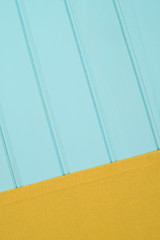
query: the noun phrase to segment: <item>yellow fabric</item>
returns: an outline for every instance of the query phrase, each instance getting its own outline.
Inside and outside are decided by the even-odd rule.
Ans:
[[[77,173],[14,190],[0,194],[0,240],[96,240],[160,240],[160,151],[133,158]]]

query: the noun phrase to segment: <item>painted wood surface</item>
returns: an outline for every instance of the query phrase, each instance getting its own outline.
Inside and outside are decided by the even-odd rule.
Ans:
[[[160,20],[159,12],[160,4],[158,0],[137,1],[125,0],[41,0],[37,1],[27,0],[0,0],[0,7],[0,112],[0,191],[4,191],[72,173],[118,161],[158,150],[160,146],[160,70],[159,66],[160,60],[160,31],[157,24]]]

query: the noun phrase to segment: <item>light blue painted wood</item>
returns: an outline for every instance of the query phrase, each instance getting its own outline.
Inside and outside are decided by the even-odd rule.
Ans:
[[[158,40],[160,36],[159,32],[156,28],[159,17],[157,7],[151,7],[151,1],[147,0],[143,11],[144,2],[120,0],[120,6],[118,0],[41,0],[37,1],[25,0],[1,0],[0,6],[0,93],[0,191],[3,191],[27,185],[79,171],[147,153],[158,149],[159,139],[158,127],[160,122],[159,106],[160,102],[159,92],[160,88],[158,77],[160,74],[158,66],[159,58],[159,49]],[[154,0],[155,6],[159,6],[158,1]],[[146,22],[152,31],[148,32]],[[154,15],[152,17],[148,18],[149,14]]]
[[[141,74],[145,89],[148,96],[149,103],[151,107],[157,130],[157,138],[160,139],[160,45],[160,27],[159,29],[160,16],[159,12],[160,8],[160,1],[156,0],[139,1],[137,0],[133,1],[121,0],[119,1],[121,9],[123,14],[126,25],[134,51]],[[158,143],[160,149],[160,140],[159,139]]]
[[[0,32],[1,30],[0,49],[1,54],[0,63],[0,100],[3,113],[15,158],[23,186],[51,178],[61,176],[62,174],[59,165],[53,142],[52,141],[49,129],[41,102],[40,96],[37,87],[30,60],[28,54],[16,7],[15,2],[11,0],[5,1],[6,0],[0,2]]]
[[[156,145],[146,111],[138,85],[134,70],[133,69],[120,26],[116,13],[113,1],[72,0],[68,0],[72,14],[79,25],[79,36],[78,36],[84,47],[82,51],[87,52],[87,61],[89,66],[89,70],[93,72],[90,76],[90,81],[94,81],[98,93],[102,103],[102,107],[110,130],[115,151],[117,152],[118,160],[139,155],[156,150]],[[74,26],[76,28],[75,23]]]
[[[1,192],[13,189],[17,186],[16,185],[14,181],[14,176],[13,178],[12,171],[10,165],[9,159],[8,158],[8,154],[4,141],[3,132],[2,134],[2,130],[0,127],[0,192]]]
[[[39,60],[40,64],[37,66],[38,70],[43,72],[43,79],[40,75],[40,81],[43,81],[43,88],[46,84],[47,92],[47,96],[50,101],[52,111],[51,116],[52,118],[56,118],[56,125],[58,129],[61,143],[62,143],[65,155],[64,160],[68,162],[70,173],[105,164],[110,162],[98,121],[94,108],[83,69],[81,63],[76,45],[70,24],[65,7],[64,1],[47,1],[47,5],[45,1],[34,2],[32,1],[24,1],[34,41],[30,41],[31,48],[33,48],[33,44],[35,44],[39,59],[35,59],[35,64]],[[29,26],[26,24],[26,31],[28,31]],[[48,15],[43,16],[45,11]]]

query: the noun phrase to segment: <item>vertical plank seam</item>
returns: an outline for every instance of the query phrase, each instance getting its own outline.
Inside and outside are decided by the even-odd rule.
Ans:
[[[40,63],[37,52],[35,44],[33,39],[29,22],[25,8],[23,1],[15,0],[16,5],[23,32],[27,48],[31,63],[35,78],[40,96],[42,104],[46,118],[49,129],[54,147],[56,152],[62,174],[63,175],[69,174],[70,172],[69,168],[68,163],[65,156],[62,144],[58,130],[54,114],[51,105],[47,89],[45,85],[45,81]]]
[[[117,153],[116,155],[116,150],[113,146],[113,142],[111,136],[109,128],[106,123],[107,123],[107,120],[105,119],[100,98],[97,92],[93,75],[93,71],[92,70],[88,59],[86,47],[84,47],[84,41],[82,41],[82,37],[79,26],[78,21],[76,17],[75,9],[73,7],[71,1],[67,0],[64,0],[64,2],[68,16],[71,26],[75,40],[80,58],[83,69],[87,82],[89,90],[94,107],[98,121],[102,135],[104,142],[110,161],[111,162],[118,160]]]
[[[14,182],[16,188],[22,187],[22,183],[19,172],[16,161],[14,155],[11,142],[10,139],[7,129],[6,125],[2,112],[1,108],[0,110],[0,137],[1,137],[5,152],[6,156],[9,166],[10,170],[12,174],[12,178]]]
[[[120,26],[123,36],[127,49],[131,62],[137,81],[139,89],[142,99],[147,115],[152,132],[153,136],[157,149],[158,151],[160,148],[160,137],[157,126],[155,118],[152,110],[151,105],[147,92],[144,82],[143,78],[139,65],[134,48],[132,42],[128,29],[122,9],[118,0],[113,0],[113,5],[114,3],[115,10]]]

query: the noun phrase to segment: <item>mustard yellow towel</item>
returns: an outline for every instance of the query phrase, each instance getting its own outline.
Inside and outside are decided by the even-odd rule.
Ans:
[[[85,171],[54,179],[30,186],[6,192],[0,194],[0,239],[3,240],[160,240],[160,151],[145,155]]]

